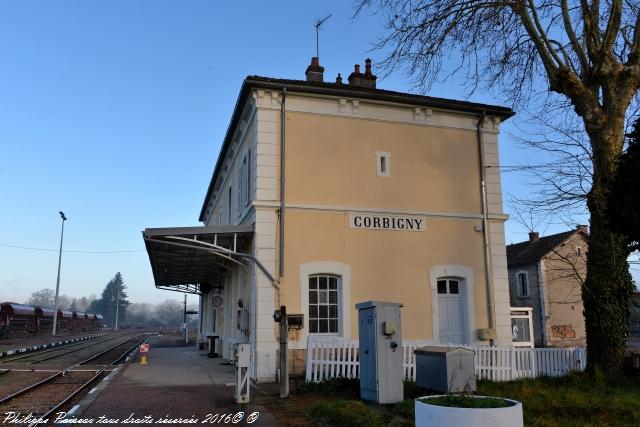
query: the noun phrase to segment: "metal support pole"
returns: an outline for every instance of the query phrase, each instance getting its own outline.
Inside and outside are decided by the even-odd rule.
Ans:
[[[284,398],[288,397],[289,391],[288,361],[287,355],[288,351],[288,326],[286,310],[286,306],[280,306],[280,316],[281,314],[280,323],[280,397]]]
[[[120,289],[120,285],[118,284],[117,290],[116,309],[115,328],[115,330],[118,330],[118,326],[119,310]]]
[[[58,309],[59,287],[60,283],[61,261],[62,247],[63,243],[64,227],[65,222],[67,219],[62,211],[59,212],[62,220],[61,238],[60,240],[59,259],[57,274],[56,290],[55,294],[54,305],[54,314],[52,330],[52,336],[55,336],[57,332],[57,315]]]
[[[187,319],[187,295],[185,292],[184,296],[184,300],[183,319],[183,325],[185,341],[185,344],[188,343]]]

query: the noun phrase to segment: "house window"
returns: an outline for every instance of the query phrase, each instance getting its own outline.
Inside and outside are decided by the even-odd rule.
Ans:
[[[250,160],[251,152],[250,149],[246,155],[243,158],[241,166],[240,179],[239,186],[240,190],[239,195],[239,201],[238,206],[243,207],[248,206],[250,201]]]
[[[529,295],[529,289],[528,276],[526,272],[519,272],[516,277],[517,277],[517,287],[518,295],[521,297],[528,297]]]
[[[376,152],[376,168],[378,177],[386,177],[390,176],[390,154],[386,152]]]
[[[309,333],[324,334],[338,334],[339,316],[338,276],[326,275],[314,275],[309,277]]]

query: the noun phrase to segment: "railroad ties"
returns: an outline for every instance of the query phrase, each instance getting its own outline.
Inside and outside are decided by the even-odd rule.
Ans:
[[[10,359],[5,361],[0,359],[1,366],[0,373],[0,413],[19,413],[37,418],[48,418],[55,414],[68,408],[81,398],[91,385],[96,383],[105,376],[132,351],[151,334],[133,335],[120,335],[105,337],[90,344],[60,348],[55,351],[43,351]]]

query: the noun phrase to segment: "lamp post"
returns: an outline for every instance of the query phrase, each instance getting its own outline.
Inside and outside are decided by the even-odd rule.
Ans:
[[[63,243],[64,227],[65,222],[67,219],[65,215],[62,211],[59,211],[62,221],[62,226],[60,243],[58,268],[56,288],[54,304],[54,314],[52,331],[52,335],[55,336],[57,331],[57,315],[58,305],[59,289],[60,281],[61,261],[62,247]]]

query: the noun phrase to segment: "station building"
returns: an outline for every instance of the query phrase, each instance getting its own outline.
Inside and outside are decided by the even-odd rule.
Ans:
[[[219,336],[217,348],[224,358],[231,358],[234,343],[251,343],[253,379],[259,382],[273,381],[276,377],[278,328],[273,319],[274,310],[285,304],[288,313],[302,315],[302,327],[289,331],[289,348],[304,354],[308,335],[334,336],[358,339],[356,303],[371,300],[402,302],[402,339],[432,339],[444,343],[511,344],[511,329],[503,212],[498,157],[499,124],[514,114],[509,108],[381,90],[377,88],[369,59],[363,73],[357,65],[346,81],[325,82],[323,68],[314,57],[303,81],[252,76],[245,78],[199,216],[202,226],[146,229],[143,233],[157,287],[200,294],[200,337]]]

